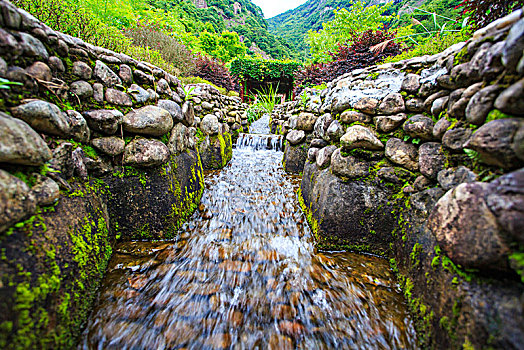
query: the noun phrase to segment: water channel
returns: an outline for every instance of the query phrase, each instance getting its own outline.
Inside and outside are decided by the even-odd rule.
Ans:
[[[313,236],[297,203],[296,194],[300,179],[286,174],[281,165],[282,155],[280,139],[274,136],[249,134],[240,136],[231,162],[223,170],[206,173],[206,188],[199,209],[181,229],[176,240],[167,242],[126,242],[116,247],[80,347],[86,349],[417,349],[416,335],[404,298],[386,261],[377,257],[341,252],[320,252],[315,249]],[[265,121],[261,120],[251,131],[267,132]]]

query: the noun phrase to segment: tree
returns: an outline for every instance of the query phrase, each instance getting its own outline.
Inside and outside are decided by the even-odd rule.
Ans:
[[[339,44],[346,45],[344,44],[352,45],[351,39],[358,34],[370,30],[376,31],[393,18],[393,16],[384,14],[391,5],[387,4],[382,6],[374,5],[366,7],[365,3],[361,1],[357,1],[352,4],[350,10],[343,9],[339,10],[334,10],[335,18],[331,21],[323,23],[321,31],[309,31],[307,41],[310,46],[314,62],[330,62],[331,58],[328,52],[336,52]]]

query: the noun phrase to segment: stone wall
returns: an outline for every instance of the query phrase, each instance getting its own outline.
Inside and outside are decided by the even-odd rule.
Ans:
[[[419,334],[425,346],[432,348],[520,348],[524,333],[523,301],[524,297],[524,131],[524,21],[522,10],[518,11],[476,32],[469,41],[452,46],[440,54],[354,71],[338,78],[321,91],[308,90],[307,98],[282,105],[273,117],[273,131],[285,133],[287,142],[284,161],[287,171],[303,173],[300,199],[321,248],[344,248],[389,257],[413,311],[417,315]]]
[[[198,204],[203,191],[203,169],[199,146],[202,134],[221,139],[217,147],[206,150],[206,157],[216,156],[220,161],[215,167],[223,167],[231,157],[229,127],[222,118],[214,123],[212,131],[206,130],[195,117],[194,102],[187,98],[183,87],[176,77],[146,62],[139,62],[125,55],[112,52],[55,31],[6,1],[0,2],[0,77],[19,84],[0,91],[0,348],[73,348],[111,254],[112,245],[116,240],[172,238],[183,221],[190,216]],[[205,95],[200,102],[215,104],[217,99],[227,111],[242,111],[243,106],[235,99],[213,95],[207,102]]]

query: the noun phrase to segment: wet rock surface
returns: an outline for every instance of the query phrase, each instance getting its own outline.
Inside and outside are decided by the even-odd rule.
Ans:
[[[294,190],[298,187],[298,179],[285,175],[280,164],[282,153],[266,150],[254,151],[250,148],[236,149],[231,167],[209,174],[206,181],[209,187],[195,216],[183,226],[175,240],[155,243],[131,242],[117,246],[90,322],[85,332],[81,347],[85,348],[113,346],[139,348],[176,347],[216,349],[229,348],[249,349],[258,347],[274,349],[351,347],[367,344],[390,347],[417,348],[412,323],[406,311],[402,296],[397,290],[386,262],[375,257],[342,253],[315,252],[312,235],[296,202]]]

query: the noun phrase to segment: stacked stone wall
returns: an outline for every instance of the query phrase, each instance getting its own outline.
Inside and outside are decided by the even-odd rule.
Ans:
[[[93,45],[53,30],[26,12],[3,0],[0,4],[0,77],[9,81],[0,91],[0,348],[72,348],[83,326],[99,282],[104,273],[114,241],[135,239],[166,239],[174,237],[177,229],[195,210],[203,191],[203,163],[199,148],[201,135],[227,140],[205,154],[217,153],[220,161],[214,167],[223,167],[231,157],[231,139],[225,118],[217,120],[213,130],[202,129],[193,107],[200,108],[186,93],[178,78],[153,65]],[[200,97],[202,102],[227,108],[225,114],[244,109],[238,100],[215,94]]]
[[[418,315],[420,335],[426,346],[434,348],[520,348],[523,336],[524,226],[524,21],[522,11],[518,10],[475,33],[470,40],[455,45],[438,54],[354,71],[330,82],[323,91],[307,90],[305,96],[281,106],[273,117],[272,129],[286,135],[285,170],[303,174],[300,199],[321,248],[344,248],[389,257],[414,313]]]

